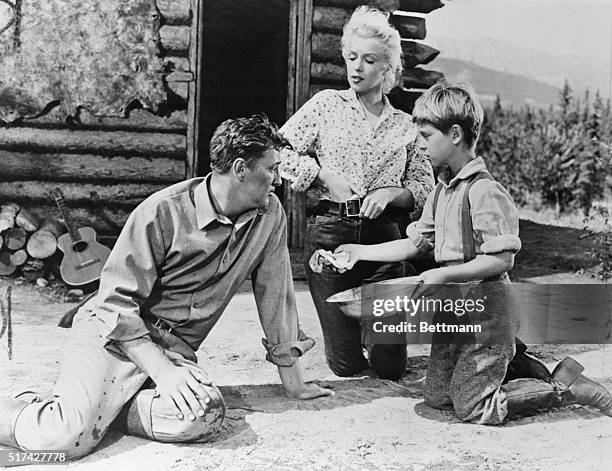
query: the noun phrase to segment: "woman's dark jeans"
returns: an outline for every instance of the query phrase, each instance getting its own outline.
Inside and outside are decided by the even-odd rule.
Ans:
[[[398,239],[402,236],[397,222],[359,219],[325,215],[316,217],[315,222],[308,225],[306,235],[306,255],[305,268],[310,290],[320,321],[324,338],[326,359],[330,368],[336,375],[344,377],[354,375],[370,366],[379,377],[389,379],[400,379],[406,368],[407,358],[405,345],[370,345],[359,320],[347,317],[334,305],[326,302],[327,298],[336,293],[368,283],[405,276],[405,265],[401,263],[358,262],[353,269],[341,274],[326,268],[319,274],[312,271],[308,262],[314,251],[318,249],[333,250],[338,246],[346,243],[375,244]],[[367,348],[370,364],[364,356],[362,345]]]

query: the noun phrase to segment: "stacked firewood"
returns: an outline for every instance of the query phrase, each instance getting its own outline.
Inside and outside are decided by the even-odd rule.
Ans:
[[[50,218],[42,220],[37,216],[13,203],[9,203],[0,206],[0,276],[8,276],[20,273],[26,278],[33,281],[44,279],[50,274],[58,272],[58,268],[61,257],[56,256],[57,248],[57,238],[67,231],[66,226],[58,220]]]

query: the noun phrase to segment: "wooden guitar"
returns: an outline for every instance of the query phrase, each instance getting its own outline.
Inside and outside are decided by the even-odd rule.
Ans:
[[[64,254],[60,267],[60,275],[66,283],[77,286],[86,284],[99,279],[104,265],[110,253],[110,249],[96,241],[96,232],[92,227],[86,227],[76,228],[66,205],[61,189],[57,188],[51,193],[59,209],[68,231],[67,233],[60,236],[57,241],[58,247]]]

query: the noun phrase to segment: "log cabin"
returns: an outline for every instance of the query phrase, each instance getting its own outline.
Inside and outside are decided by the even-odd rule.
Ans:
[[[131,210],[151,193],[183,179],[208,173],[208,144],[214,128],[226,118],[264,112],[280,125],[310,97],[323,88],[347,88],[340,48],[341,27],[362,0],[139,0],[75,2],[73,10],[50,8],[60,0],[0,0],[0,66],[0,114],[0,205],[11,201],[39,216],[59,215],[50,194],[55,187],[61,188],[77,225],[92,227],[111,243],[124,224]],[[405,59],[403,82],[389,95],[394,105],[409,112],[417,96],[443,75],[420,67],[437,57],[438,51],[426,45],[426,14],[444,5],[441,0],[371,0],[367,3],[392,12],[391,20],[401,33]],[[302,246],[307,214],[306,195],[293,193],[287,185],[278,191],[288,215],[290,245],[295,251]],[[42,49],[55,55],[53,74],[58,74],[52,83],[31,66]],[[85,41],[90,28],[105,28],[115,42]],[[136,56],[118,66],[110,65],[125,56],[124,44],[114,40],[128,35],[133,47],[126,54]],[[44,86],[37,87],[10,82],[21,74],[29,80],[47,80]],[[76,63],[61,58],[70,57],[70,47],[82,49]],[[68,27],[74,34],[69,38],[50,38]],[[40,42],[28,49],[28,40]],[[122,15],[110,10],[116,4]],[[120,35],[112,28],[123,28]]]

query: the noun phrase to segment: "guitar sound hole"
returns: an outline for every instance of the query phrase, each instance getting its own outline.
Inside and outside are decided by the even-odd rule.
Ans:
[[[75,252],[80,252],[85,251],[88,245],[87,242],[83,241],[77,241],[79,242],[75,242],[72,247]]]

